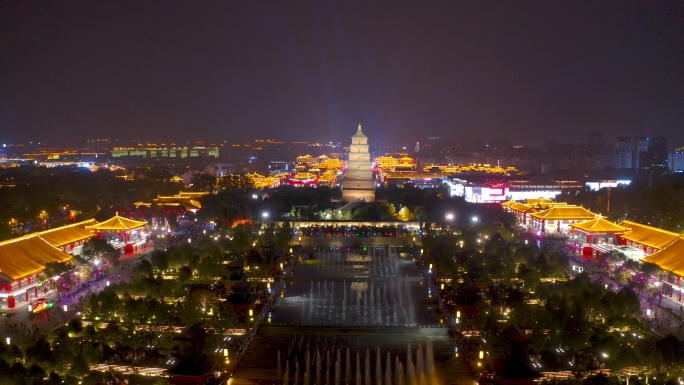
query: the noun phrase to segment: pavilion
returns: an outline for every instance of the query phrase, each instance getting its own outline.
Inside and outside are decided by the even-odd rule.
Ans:
[[[308,172],[297,172],[294,176],[289,179],[289,185],[300,187],[301,186],[316,186],[318,182],[318,175]]]
[[[94,225],[86,227],[87,229],[97,233],[98,238],[104,238],[116,249],[120,249],[126,254],[131,254],[135,252],[147,242],[147,235],[143,230],[147,225],[147,221],[139,221],[126,218],[119,216],[117,212],[115,216],[103,222],[98,223]]]
[[[548,209],[530,214],[531,218],[531,224],[533,228],[548,236],[565,236],[570,229],[570,224],[594,219],[596,215],[583,207],[567,205],[555,205]]]
[[[586,258],[596,258],[602,253],[609,251],[610,247],[619,243],[618,236],[631,230],[630,228],[624,227],[609,221],[600,215],[599,217],[583,222],[571,223],[569,226],[574,229],[571,231],[577,236],[575,244],[583,244],[582,255]],[[602,245],[609,245],[607,247]]]
[[[281,182],[280,178],[277,178],[273,176],[269,176],[267,177],[259,174],[255,172],[254,174],[247,173],[246,176],[250,181],[254,188],[263,189],[278,187]]]
[[[597,217],[598,218],[583,222],[572,223],[569,226],[575,229],[576,234],[580,236],[581,241],[588,244],[609,244],[613,245],[618,243],[617,235],[629,232],[632,228],[621,226],[612,222],[601,216]]]

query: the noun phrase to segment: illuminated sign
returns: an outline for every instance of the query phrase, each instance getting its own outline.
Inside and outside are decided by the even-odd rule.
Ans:
[[[50,309],[54,307],[54,302],[52,301],[46,301],[38,303],[37,303],[34,308],[33,313],[39,313],[46,310]]]

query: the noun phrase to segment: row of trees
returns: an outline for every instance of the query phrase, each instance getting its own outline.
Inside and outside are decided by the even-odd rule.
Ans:
[[[7,186],[0,187],[0,201],[4,202],[0,215],[0,241],[17,235],[11,229],[21,229],[21,231],[36,231],[68,224],[72,221],[92,218],[102,211],[111,216],[116,209],[133,207],[135,202],[143,201],[148,202],[160,195],[169,195],[176,194],[183,188],[182,184],[156,180],[126,180],[116,177],[114,172],[104,169],[93,172],[87,169],[68,167],[45,168],[29,166],[2,171],[2,176],[13,181],[15,185],[11,187]]]

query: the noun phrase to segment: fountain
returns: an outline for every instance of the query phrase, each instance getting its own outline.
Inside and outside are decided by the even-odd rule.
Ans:
[[[394,367],[392,363],[391,352],[387,350],[384,365],[382,365],[382,350],[377,346],[375,353],[375,373],[373,377],[371,367],[371,349],[366,349],[362,365],[361,352],[356,351],[356,363],[352,369],[351,350],[347,348],[345,356],[344,383],[357,385],[440,385],[434,367],[434,355],[431,342],[427,341],[424,349],[421,343],[414,353],[409,342],[407,345],[405,361],[401,360],[399,356],[395,356]],[[317,348],[315,352],[308,350],[297,355],[294,359],[294,373],[290,373],[289,366],[289,361],[286,361],[283,385],[298,385],[300,376],[303,376],[303,385],[311,385],[311,374],[310,357],[315,357],[315,384],[328,385],[341,385],[343,380],[342,367],[342,353],[337,349],[334,363],[331,363],[331,350],[326,350],[323,354]],[[304,372],[300,374],[299,355],[305,358]],[[323,368],[326,372],[325,381],[321,382]],[[356,373],[354,378],[350,377],[352,370]],[[330,382],[330,371],[335,382]],[[326,356],[324,369],[323,367],[323,356]]]

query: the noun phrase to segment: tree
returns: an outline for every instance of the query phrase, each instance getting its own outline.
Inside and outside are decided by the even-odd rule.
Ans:
[[[242,251],[244,251],[251,247],[252,237],[252,231],[251,227],[246,225],[240,224],[233,229],[233,237],[232,244],[235,249]]]
[[[199,303],[202,308],[206,310],[208,301],[216,296],[209,285],[204,283],[200,283],[190,286],[188,294],[188,300],[192,303]]]
[[[64,274],[71,271],[73,268],[64,262],[49,262],[45,265],[44,272],[47,277],[48,277],[48,281],[51,285],[57,292],[59,299],[65,290],[66,292],[70,288],[71,278],[70,274]]]
[[[676,369],[681,368],[682,362],[684,361],[683,357],[684,353],[684,344],[676,336],[669,334],[660,340],[656,341],[656,347],[660,352],[666,365],[671,369]]]
[[[145,276],[152,275],[153,273],[153,267],[151,263],[146,259],[141,259],[137,261],[132,270],[135,275],[141,276]]]
[[[29,378],[37,379],[41,379],[45,377],[47,373],[46,372],[42,367],[34,363],[28,367],[27,374]]]
[[[184,266],[180,268],[179,273],[179,282],[182,283],[187,283],[192,277],[192,273],[191,269],[187,266]]]
[[[250,248],[247,254],[246,263],[249,266],[257,265],[261,265],[263,261],[263,259],[261,255],[258,250],[254,248]]]
[[[53,353],[48,342],[47,342],[44,337],[35,342],[34,344],[26,349],[26,358],[27,362],[37,363],[42,365],[46,365],[51,363],[53,359]]]
[[[80,333],[83,329],[83,325],[81,320],[77,318],[73,318],[75,319],[71,319],[68,323],[68,329],[66,329],[70,332],[76,333]]]
[[[83,247],[83,255],[89,259],[97,257],[103,257],[110,265],[114,266],[118,266],[119,262],[120,252],[113,247],[110,243],[103,239],[96,238],[89,241]]]
[[[155,269],[163,271],[168,269],[170,256],[169,253],[163,250],[156,250],[151,253],[150,258],[150,262]]]
[[[71,373],[80,377],[86,374],[90,371],[88,364],[84,356],[84,354],[79,352],[78,354],[74,355],[71,365],[70,371]]]
[[[414,209],[414,217],[420,221],[419,228],[423,230],[423,226],[424,222],[427,218],[427,212],[423,206],[419,206]]]
[[[377,205],[377,209],[379,216],[380,219],[384,221],[389,220],[393,220],[396,214],[396,209],[394,205],[392,203],[388,202],[382,202]]]
[[[275,241],[276,247],[280,250],[285,250],[288,246],[293,236],[292,229],[289,222],[284,222],[278,229],[275,237]]]

